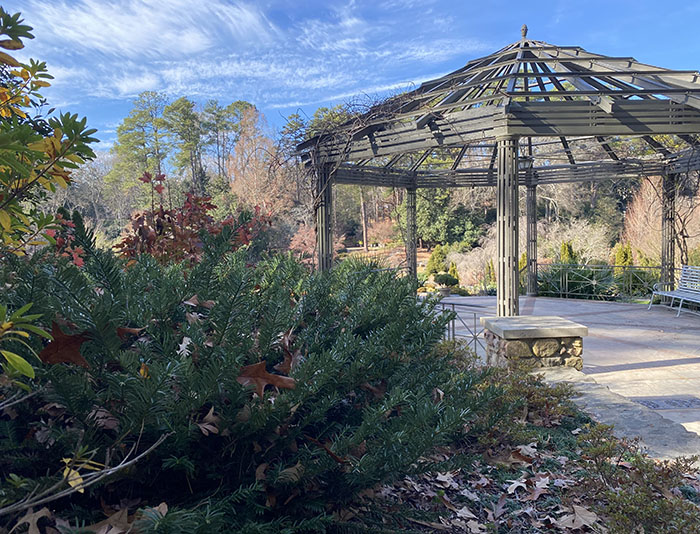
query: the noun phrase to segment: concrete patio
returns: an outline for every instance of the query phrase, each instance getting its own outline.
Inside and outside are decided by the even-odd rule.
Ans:
[[[611,391],[650,409],[667,418],[682,424],[686,429],[700,434],[700,316],[685,312],[676,318],[676,312],[661,306],[654,306],[649,312],[646,305],[623,303],[537,297],[520,297],[520,315],[547,315],[563,317],[589,327],[589,334],[584,340],[583,373]],[[464,323],[456,322],[456,336],[471,335],[469,331],[481,316],[496,315],[496,297],[449,297],[442,300],[444,304],[453,304]]]

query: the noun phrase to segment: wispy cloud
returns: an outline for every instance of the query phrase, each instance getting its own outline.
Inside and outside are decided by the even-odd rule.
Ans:
[[[146,90],[162,91],[174,98],[184,95],[202,101],[213,98],[225,101],[245,98],[263,109],[281,109],[349,99],[362,95],[379,95],[411,88],[426,78],[424,73],[440,71],[443,63],[459,58],[454,67],[490,47],[480,40],[449,38],[431,30],[433,25],[442,28],[448,19],[436,12],[437,0],[393,0],[393,4],[352,1],[341,4],[290,7],[286,1],[219,0],[27,0],[22,13],[37,37],[26,53],[46,60],[55,79],[49,101],[88,101],[92,109],[101,109],[94,102],[109,101],[112,110]],[[110,117],[103,125],[114,124],[116,117]]]
[[[118,2],[99,0],[30,0],[28,6],[38,35],[63,43],[67,52],[78,50],[96,52],[106,55],[133,58],[148,58],[182,56],[204,52],[212,48],[223,38],[235,44],[265,44],[274,40],[277,30],[255,5],[217,0],[125,0]]]

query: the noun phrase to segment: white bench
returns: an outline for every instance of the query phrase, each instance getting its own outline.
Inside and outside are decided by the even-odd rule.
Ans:
[[[694,266],[682,266],[681,276],[677,289],[662,289],[662,284],[654,284],[652,293],[648,309],[652,306],[654,295],[672,298],[670,305],[672,309],[675,299],[679,299],[679,303],[677,316],[679,316],[684,302],[691,302],[700,304],[700,267]]]

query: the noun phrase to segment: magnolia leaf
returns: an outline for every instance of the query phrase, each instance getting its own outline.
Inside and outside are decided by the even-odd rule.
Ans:
[[[0,62],[14,67],[19,67],[21,66],[19,62],[11,56],[3,52],[0,52]]]
[[[265,386],[271,385],[280,389],[295,389],[295,381],[293,378],[272,374],[266,371],[266,362],[263,361],[258,363],[242,367],[237,380],[243,386],[251,385],[255,386],[256,392],[261,399],[263,397]]]
[[[35,376],[34,370],[30,364],[26,360],[20,356],[12,352],[4,350],[0,350],[0,352],[4,357],[10,366],[11,367],[23,375],[33,379]]]
[[[53,321],[52,326],[52,335],[53,339],[39,354],[39,358],[46,364],[72,363],[89,369],[89,364],[80,353],[80,349],[83,343],[89,340],[84,334],[67,335],[63,333],[57,324]]]
[[[63,475],[64,479],[66,479],[69,485],[74,488],[78,487],[77,491],[80,493],[84,493],[84,488],[80,487],[84,482],[82,477],[78,471],[68,466],[64,470]]]
[[[1,47],[7,50],[18,50],[24,48],[23,42],[17,40],[11,39],[4,39],[0,41],[0,47]]]
[[[6,231],[10,231],[11,229],[11,218],[9,214],[4,210],[0,210],[0,224]]]

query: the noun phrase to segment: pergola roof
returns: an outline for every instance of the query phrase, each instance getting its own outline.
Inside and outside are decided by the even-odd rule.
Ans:
[[[524,25],[521,39],[490,55],[470,61],[461,69],[376,105],[342,125],[309,140],[299,146],[304,158],[313,165],[329,164],[334,167],[333,175],[336,182],[407,187],[494,185],[495,139],[508,136],[519,137],[528,154],[537,156],[540,147],[556,145],[565,163],[559,164],[550,157],[536,162],[534,174],[539,184],[662,173],[668,168],[690,170],[700,168],[700,146],[693,134],[700,133],[700,74],[695,71],[674,71],[640,63],[631,57],[609,57],[588,52],[580,47],[554,45],[529,39]],[[610,147],[609,138],[619,136],[640,137],[650,148],[654,156],[647,158],[622,158]],[[591,140],[603,149],[604,161],[578,162],[572,147],[582,140]],[[426,159],[437,150],[450,155],[452,162],[440,169],[426,167]],[[689,149],[676,155],[656,136],[677,135]]]

